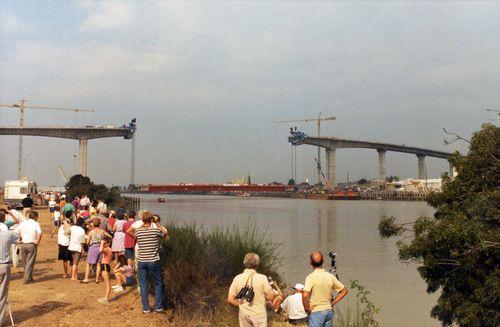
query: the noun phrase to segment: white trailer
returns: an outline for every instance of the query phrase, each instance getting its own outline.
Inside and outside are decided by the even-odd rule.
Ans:
[[[13,207],[17,207],[21,206],[22,200],[29,194],[33,198],[37,191],[37,186],[36,182],[27,180],[6,180],[4,187],[4,203],[9,206]]]

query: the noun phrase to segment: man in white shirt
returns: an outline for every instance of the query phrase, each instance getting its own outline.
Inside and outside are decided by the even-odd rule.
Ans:
[[[70,241],[69,232],[69,227],[67,231],[65,226],[69,226],[69,223],[66,219],[60,221],[61,223],[58,232],[58,260],[62,260],[64,274],[62,276],[63,278],[67,278],[70,271],[71,273],[72,265],[72,256],[70,250],[68,249]]]
[[[69,232],[70,236],[68,250],[71,252],[73,264],[72,267],[72,272],[71,281],[78,281],[78,269],[77,271],[79,261],[81,257],[83,250],[83,245],[85,242],[85,232],[82,227],[84,223],[83,218],[78,218],[75,225],[69,227],[65,227],[66,232]]]
[[[103,214],[107,212],[107,206],[101,199],[98,203],[98,204],[96,209],[100,210],[98,211]]]
[[[20,237],[21,250],[24,267],[24,284],[33,283],[33,276],[32,278],[37,252],[37,247],[40,242],[42,235],[42,231],[38,222],[37,223],[38,215],[38,211],[31,211],[28,216],[28,220],[24,221],[19,225],[15,231]]]
[[[81,207],[90,206],[90,199],[86,196],[88,195],[83,195],[81,199],[80,200],[80,205]]]
[[[303,326],[307,325],[307,314],[304,308],[302,301],[302,293],[304,289],[304,285],[297,283],[294,288],[294,293],[286,298],[281,305],[281,309],[283,309],[287,314],[288,322],[293,325],[303,325]]]

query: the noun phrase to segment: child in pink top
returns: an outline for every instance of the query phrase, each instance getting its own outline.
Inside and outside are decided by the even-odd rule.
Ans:
[[[101,273],[104,281],[105,293],[105,297],[98,300],[99,303],[105,304],[109,304],[110,295],[111,291],[110,278],[109,273],[110,275],[110,264],[112,253],[110,246],[111,241],[109,237],[105,237],[105,239],[101,242],[100,251],[102,255],[101,260]]]
[[[114,271],[115,276],[117,281],[116,285],[112,287],[113,291],[118,292],[123,291],[125,286],[131,286],[135,284],[134,271],[133,267],[127,264],[127,260],[123,254],[118,257],[118,264]]]

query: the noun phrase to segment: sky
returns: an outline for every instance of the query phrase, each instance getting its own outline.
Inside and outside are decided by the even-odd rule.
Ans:
[[[26,126],[58,126],[121,125],[136,117],[138,122],[136,138],[136,183],[225,182],[251,174],[253,182],[287,181],[290,176],[290,146],[287,142],[289,124],[277,124],[275,120],[297,120],[316,117],[320,112],[325,116],[336,116],[337,120],[322,123],[322,135],[409,145],[451,152],[468,150],[465,143],[444,144],[443,127],[467,138],[484,123],[496,116],[485,108],[500,109],[500,4],[496,2],[322,2],[112,1],[4,1],[0,2],[0,104],[11,104],[24,97],[29,105],[89,108],[95,113],[26,110]],[[57,170],[60,165],[69,176],[76,171],[77,141],[52,138],[24,137],[25,174],[42,185],[60,185],[64,183]],[[131,141],[118,138],[89,140],[88,174],[94,181],[111,185],[129,185]],[[378,176],[378,152],[368,149],[338,149],[337,154],[337,182]],[[0,136],[0,181],[17,177],[17,136]],[[387,152],[387,174],[414,178],[417,174],[417,158],[413,155]],[[297,181],[314,180],[314,147],[304,145],[297,148]],[[428,177],[436,177],[449,168],[445,160],[427,158]],[[19,125],[19,112],[0,108],[0,126]],[[300,130],[312,135],[316,134],[315,123],[294,123]]]

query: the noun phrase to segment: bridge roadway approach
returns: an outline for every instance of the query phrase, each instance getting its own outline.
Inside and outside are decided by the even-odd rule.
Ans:
[[[0,127],[0,135],[12,135],[35,136],[74,139],[79,140],[79,161],[80,165],[79,170],[83,177],[87,175],[87,144],[90,139],[114,137],[122,137],[126,139],[132,139],[135,131],[135,124],[132,129],[130,125],[129,127],[57,127]]]
[[[418,160],[418,179],[425,179],[425,156],[449,160],[449,165],[450,175],[453,175],[453,165],[449,159],[452,153],[438,151],[402,145],[365,141],[342,139],[331,137],[311,137],[299,132],[294,132],[288,139],[292,144],[297,145],[306,144],[326,148],[326,169],[328,179],[332,185],[336,185],[335,172],[336,165],[335,160],[335,151],[339,148],[363,148],[376,149],[379,156],[379,179],[386,181],[386,162],[385,155],[387,151],[415,154]]]

